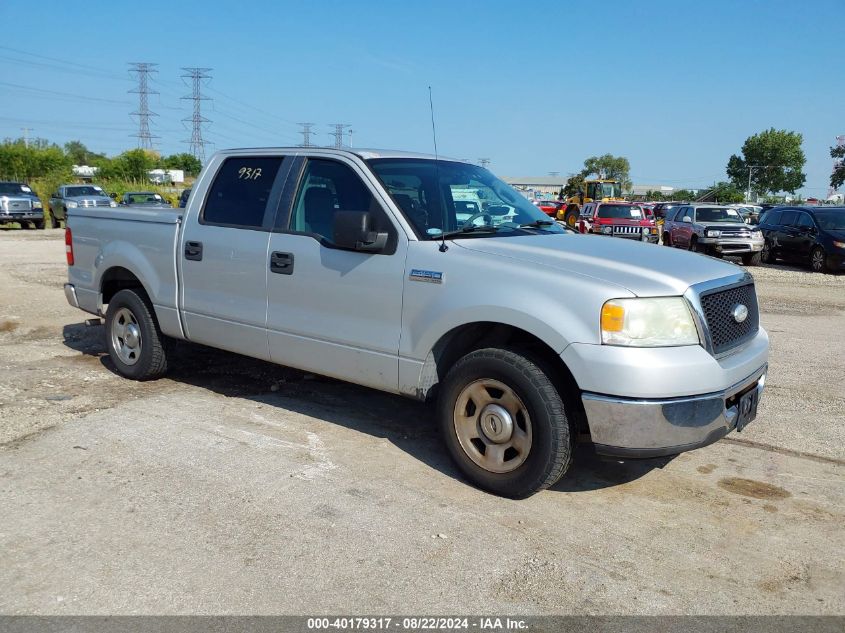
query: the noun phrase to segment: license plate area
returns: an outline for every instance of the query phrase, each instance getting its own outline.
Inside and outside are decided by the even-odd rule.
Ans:
[[[753,388],[740,396],[739,397],[736,404],[737,408],[736,432],[740,432],[750,423],[756,418],[759,401],[759,392],[756,383]]]

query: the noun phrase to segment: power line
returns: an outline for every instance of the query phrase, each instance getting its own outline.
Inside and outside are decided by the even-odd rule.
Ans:
[[[310,147],[312,146],[310,138],[312,131],[311,132],[314,123],[307,122],[309,123],[298,123],[301,127],[301,133],[303,136],[302,147]]]
[[[87,101],[126,105],[131,102],[123,100],[117,100],[101,98],[49,90],[7,82],[0,81],[0,85],[17,89],[30,91],[37,94],[30,96],[55,96]]]
[[[192,116],[182,119],[186,122],[191,122],[192,126],[191,140],[183,142],[189,143],[189,150],[201,163],[205,163],[205,145],[209,143],[203,139],[202,130],[202,124],[212,122],[201,115],[201,102],[210,99],[203,95],[201,91],[203,80],[212,78],[207,74],[212,68],[189,67],[182,69],[186,72],[181,77],[191,79],[192,89],[192,95],[182,97],[182,99],[191,99],[193,103]]]
[[[148,98],[149,94],[158,94],[158,92],[149,88],[148,81],[151,74],[157,72],[154,67],[158,64],[137,62],[129,64],[131,73],[137,74],[138,88],[127,92],[139,94],[139,107],[137,111],[130,113],[133,116],[137,116],[139,121],[139,128],[138,133],[133,135],[138,138],[138,147],[142,149],[152,149],[152,138],[160,138],[151,134],[149,123],[150,117],[159,116],[155,113],[150,111],[148,105]]]
[[[334,147],[338,149],[343,148],[343,141],[345,133],[345,129],[351,127],[347,124],[339,123],[334,123],[329,126],[334,128],[334,132],[328,133],[335,138]]]

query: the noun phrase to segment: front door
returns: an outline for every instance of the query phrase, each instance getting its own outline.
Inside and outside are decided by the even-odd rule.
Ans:
[[[235,155],[222,160],[211,184],[204,183],[203,190],[191,197],[191,204],[204,202],[203,208],[189,212],[178,254],[181,270],[182,306],[187,339],[267,360],[270,356],[266,328],[267,306],[267,256],[270,233],[284,178],[282,165],[289,166],[281,156]],[[209,173],[215,173],[211,164]]]
[[[268,265],[268,329],[271,359],[275,362],[389,391],[398,391],[398,358],[405,256],[407,248],[407,238],[380,203],[379,191],[368,172],[350,159],[342,157],[304,159],[292,170],[290,179],[297,187],[286,190],[287,212],[280,209],[276,228],[270,238]],[[377,230],[389,232],[388,244],[382,253],[369,253],[338,249],[333,242],[333,223],[335,212],[340,211],[370,211]]]

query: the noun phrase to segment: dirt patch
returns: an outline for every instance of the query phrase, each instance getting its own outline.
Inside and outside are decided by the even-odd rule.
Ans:
[[[8,320],[2,320],[0,323],[0,332],[11,332],[18,328],[18,323],[14,321]]]
[[[708,464],[701,466],[697,467],[697,471],[702,474],[709,474],[713,472],[716,468],[716,465],[712,464]]]
[[[785,499],[792,496],[790,492],[782,488],[776,486],[753,480],[735,477],[730,477],[719,480],[718,484],[720,488],[737,495],[759,499]]]

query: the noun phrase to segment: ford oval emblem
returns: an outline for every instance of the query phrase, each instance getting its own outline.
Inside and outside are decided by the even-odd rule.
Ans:
[[[734,320],[738,323],[742,323],[747,319],[748,315],[748,308],[742,304],[738,304],[733,307],[732,314]]]

